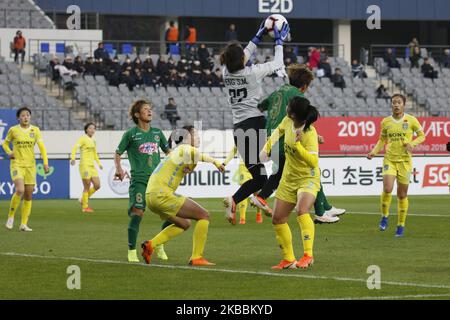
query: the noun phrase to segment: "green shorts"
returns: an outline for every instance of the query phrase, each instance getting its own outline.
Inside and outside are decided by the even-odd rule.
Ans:
[[[128,214],[131,215],[131,210],[133,207],[140,210],[145,211],[146,206],[146,202],[145,198],[146,194],[147,184],[145,183],[135,181],[131,181],[130,183],[129,192],[129,203]]]

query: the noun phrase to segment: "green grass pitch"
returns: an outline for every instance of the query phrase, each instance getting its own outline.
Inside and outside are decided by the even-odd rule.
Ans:
[[[397,215],[392,213],[388,230],[383,233],[378,230],[378,197],[357,197],[331,198],[332,203],[349,211],[338,224],[316,226],[315,265],[309,270],[290,270],[275,272],[269,268],[280,261],[281,255],[269,218],[260,225],[255,223],[254,208],[249,208],[246,226],[231,226],[225,221],[220,200],[199,200],[212,214],[205,256],[216,263],[216,267],[200,269],[187,266],[192,244],[192,229],[165,245],[169,261],[163,262],[154,257],[151,265],[127,264],[127,200],[92,200],[91,205],[96,211],[92,214],[82,214],[77,200],[58,200],[34,201],[30,225],[35,230],[31,233],[19,233],[20,209],[16,218],[14,231],[4,229],[9,202],[0,201],[1,226],[0,233],[0,299],[332,299],[339,298],[450,299],[450,198],[443,196],[410,197],[410,213],[404,238],[394,238]],[[138,244],[158,233],[161,224],[159,217],[147,211],[141,226]],[[75,264],[81,269],[81,290],[67,290],[67,267]],[[381,290],[368,290],[366,281],[370,275],[366,272],[370,265],[379,265],[381,272]],[[298,227],[293,214],[290,224],[292,230],[296,256],[300,257],[302,250]],[[396,200],[392,204],[392,211],[396,213]]]

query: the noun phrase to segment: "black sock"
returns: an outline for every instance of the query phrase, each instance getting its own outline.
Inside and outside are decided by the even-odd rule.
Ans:
[[[167,227],[173,224],[173,223],[167,220],[162,224],[161,230],[163,230]]]
[[[267,181],[267,174],[265,168],[263,164],[257,164],[249,169],[249,172],[253,175],[253,179],[248,181],[241,186],[237,192],[233,195],[233,199],[236,205],[238,204],[263,187]]]

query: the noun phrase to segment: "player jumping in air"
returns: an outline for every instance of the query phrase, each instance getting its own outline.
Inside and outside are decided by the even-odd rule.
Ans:
[[[96,168],[94,162],[96,163],[100,169],[103,169],[99,159],[96,147],[96,142],[93,137],[95,133],[96,127],[94,123],[87,123],[84,128],[85,135],[79,138],[72,150],[71,157],[71,165],[76,165],[75,156],[78,149],[80,149],[80,159],[79,170],[83,185],[83,191],[81,199],[82,211],[89,213],[94,211],[88,205],[89,198],[100,189],[100,181],[97,169]]]
[[[312,125],[319,118],[319,113],[315,107],[310,105],[310,101],[302,97],[294,97],[290,102],[287,109],[287,116],[274,131],[261,153],[261,160],[268,160],[272,148],[283,135],[286,160],[280,183],[275,196],[275,203],[272,221],[276,234],[276,238],[283,253],[283,260],[272,269],[308,268],[313,263],[313,247],[315,228],[314,223],[310,216],[309,211],[316,200],[316,196],[320,189],[319,148],[317,132]],[[292,235],[288,223],[290,214],[294,208],[297,214],[297,220],[301,230],[304,253],[303,257],[297,262],[293,252]]]
[[[379,140],[375,147],[367,156],[369,160],[373,159],[383,148],[386,144],[386,151],[383,163],[383,191],[381,197],[381,204],[382,218],[379,226],[381,231],[387,230],[389,213],[392,197],[392,193],[395,180],[397,180],[398,220],[396,234],[397,237],[402,237],[404,233],[405,223],[409,205],[407,195],[412,169],[412,153],[414,148],[425,141],[425,135],[419,121],[414,117],[404,112],[406,101],[406,97],[400,94],[395,94],[392,98],[392,115],[382,120],[381,125],[381,132]],[[417,138],[413,139],[415,133]]]
[[[288,74],[289,82],[273,93],[259,105],[260,111],[267,111],[268,116],[266,125],[269,137],[286,116],[286,108],[292,98],[298,96],[303,98],[315,76],[306,65],[294,64],[287,68]],[[270,216],[272,212],[266,201],[278,187],[282,174],[285,163],[284,138],[281,138],[278,144],[272,151],[274,162],[274,173],[269,178],[267,182],[257,196],[251,200],[252,204],[263,210],[266,214]],[[339,216],[345,213],[345,209],[337,209],[329,204],[323,190],[322,184],[314,204],[315,212],[315,223],[335,223],[339,221]],[[323,142],[323,138],[319,136],[319,143]]]
[[[23,196],[21,224],[19,230],[29,232],[33,231],[28,225],[29,217],[31,213],[32,201],[32,196],[36,183],[36,165],[34,149],[36,144],[38,145],[43,161],[44,172],[48,175],[49,171],[48,159],[45,146],[43,142],[41,133],[38,127],[31,125],[31,109],[24,107],[18,110],[16,115],[19,121],[19,124],[10,128],[2,145],[3,148],[10,158],[10,168],[11,178],[14,183],[16,191],[12,197],[6,227],[9,231],[13,228],[14,222],[14,215],[20,204]],[[8,146],[11,142],[13,146],[13,150]]]
[[[228,100],[232,109],[234,128],[234,140],[240,155],[253,178],[243,184],[233,196],[224,200],[227,218],[232,224],[236,224],[236,205],[263,187],[267,180],[267,176],[264,165],[259,160],[259,155],[265,140],[265,117],[258,107],[262,92],[261,83],[264,77],[284,68],[283,53],[283,43],[289,36],[289,24],[284,24],[281,31],[274,27],[275,39],[275,56],[273,61],[248,67],[244,66],[255,51],[262,37],[267,31],[263,23],[255,36],[244,49],[237,43],[231,43],[224,50],[221,56],[221,62],[224,67],[223,74],[225,89],[228,95]]]
[[[131,168],[131,179],[129,189],[129,203],[128,214],[130,218],[128,229],[128,262],[139,262],[137,257],[136,244],[140,224],[146,207],[145,194],[149,177],[160,162],[159,148],[167,155],[171,152],[167,141],[161,130],[150,126],[152,118],[152,106],[150,102],[145,100],[138,100],[130,108],[129,114],[136,126],[125,132],[119,145],[116,151],[115,158],[116,176],[122,181],[126,174],[121,165],[121,156],[126,150]],[[163,259],[167,258],[165,253],[163,247],[158,247],[158,256]],[[163,224],[164,228],[170,224]]]
[[[170,221],[172,224],[163,230],[151,240],[145,241],[142,245],[143,250],[142,254],[147,264],[150,263],[153,250],[158,246],[181,234],[190,227],[190,220],[196,220],[197,222],[194,230],[193,239],[193,249],[189,264],[195,266],[210,266],[214,264],[205,259],[203,253],[207,238],[209,223],[209,212],[191,199],[174,194],[185,175],[194,170],[198,162],[207,162],[215,165],[218,170],[224,172],[224,166],[218,161],[202,153],[197,149],[200,143],[198,134],[193,126],[187,126],[180,130],[175,130],[171,137],[177,146],[164,161],[160,163],[150,178],[146,192],[147,206],[154,213],[159,215],[162,220]]]

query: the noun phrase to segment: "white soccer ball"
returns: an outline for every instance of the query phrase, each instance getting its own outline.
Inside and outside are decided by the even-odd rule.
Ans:
[[[267,18],[265,22],[265,26],[267,30],[270,37],[275,38],[274,29],[275,23],[276,25],[278,30],[281,30],[284,25],[284,24],[288,24],[288,22],[286,18],[282,15],[278,14],[273,14]]]

